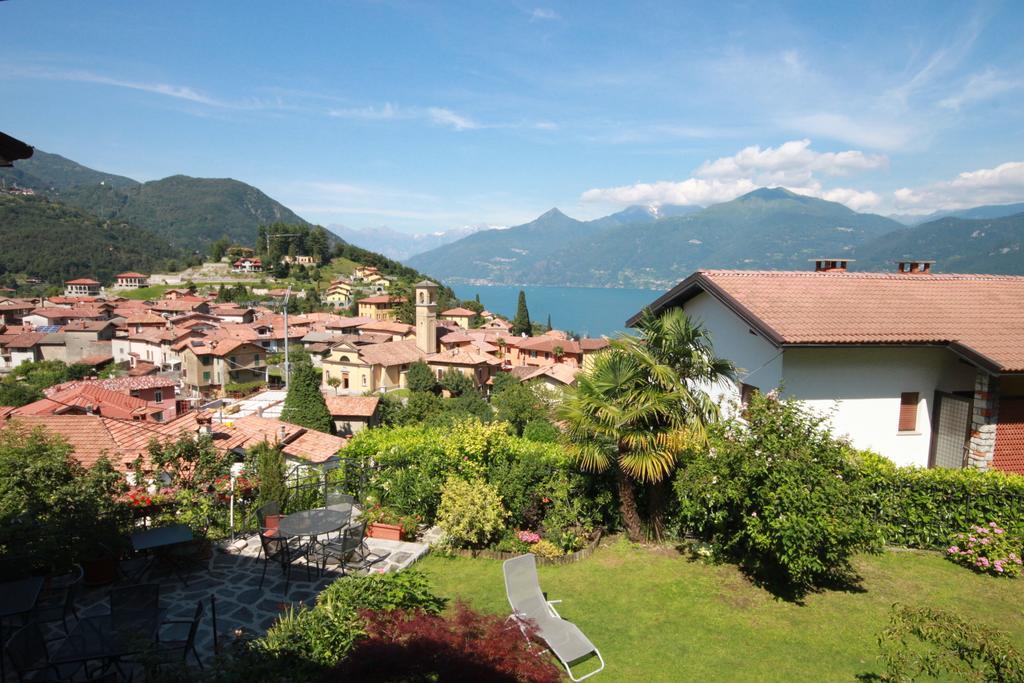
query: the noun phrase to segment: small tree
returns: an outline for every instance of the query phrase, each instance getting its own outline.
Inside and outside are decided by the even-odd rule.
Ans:
[[[475,386],[473,380],[456,368],[449,368],[443,375],[441,381],[442,388],[449,392],[452,397],[457,397],[468,394],[475,391]]]
[[[518,296],[517,310],[512,326],[511,333],[515,335],[531,334],[532,330],[532,326],[526,300],[526,296],[524,291],[520,290]]]
[[[307,358],[295,363],[281,415],[283,421],[327,433],[333,433],[334,423],[320,388],[322,376],[321,372],[310,363]]]
[[[336,376],[330,376],[327,381],[327,384],[335,390],[336,395],[338,394],[338,390],[341,384],[341,379]]]
[[[407,375],[407,387],[412,392],[425,392],[436,393],[438,383],[433,372],[425,362],[421,361],[416,361],[410,365]]]
[[[286,502],[287,490],[285,482],[286,472],[286,464],[283,452],[277,444],[272,445],[264,440],[249,450],[250,461],[254,464],[255,473],[259,480],[259,492],[257,505],[261,506],[271,502],[276,502],[283,508]]]
[[[522,435],[525,427],[528,423],[538,420],[546,420],[547,410],[545,405],[530,387],[517,381],[505,385],[495,392],[491,399],[491,403],[495,410],[499,420],[505,421],[511,424],[517,435]],[[508,377],[515,378],[509,373]]]
[[[149,442],[148,449],[150,461],[157,471],[166,473],[171,479],[174,485],[183,488],[197,490],[203,490],[219,476],[227,474],[232,460],[228,454],[215,448],[211,436],[202,436],[197,439],[194,435],[182,434],[177,440],[161,443],[154,439]]]

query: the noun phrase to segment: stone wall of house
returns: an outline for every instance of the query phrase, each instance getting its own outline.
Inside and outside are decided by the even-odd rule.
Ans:
[[[998,398],[999,394],[998,379],[987,373],[979,371],[976,376],[970,440],[968,446],[967,466],[983,470],[990,469],[994,453],[998,415]]]

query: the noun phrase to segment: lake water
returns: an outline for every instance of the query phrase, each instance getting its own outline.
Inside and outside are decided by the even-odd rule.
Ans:
[[[572,287],[455,285],[453,289],[460,299],[473,299],[478,293],[485,308],[513,319],[516,311],[519,290],[525,291],[531,321],[545,323],[549,314],[555,328],[593,337],[614,334],[625,329],[625,320],[661,295],[663,291],[628,289],[609,289]]]

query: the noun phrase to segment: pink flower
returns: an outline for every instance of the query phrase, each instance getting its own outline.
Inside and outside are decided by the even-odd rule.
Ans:
[[[995,523],[994,521],[989,523],[989,526],[993,527],[991,528],[995,528],[998,526],[996,522]]]
[[[956,554],[960,552],[960,550],[956,545],[949,547],[947,552],[951,554]]]
[[[994,533],[999,534],[1003,534],[1005,530],[1001,529],[998,528],[994,530]]]

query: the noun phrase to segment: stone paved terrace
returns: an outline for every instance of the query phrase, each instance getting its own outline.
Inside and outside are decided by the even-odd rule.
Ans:
[[[213,629],[210,598],[215,595],[218,637],[228,640],[237,628],[255,634],[262,634],[273,624],[280,612],[301,604],[312,606],[317,596],[328,584],[344,577],[340,570],[329,565],[323,575],[317,576],[315,568],[311,568],[311,577],[307,579],[306,568],[300,560],[293,565],[287,593],[280,566],[274,563],[268,564],[266,578],[261,589],[259,583],[264,564],[263,556],[257,557],[260,545],[258,536],[215,547],[209,560],[186,574],[187,586],[173,572],[156,568],[142,582],[158,582],[161,586],[161,607],[168,609],[166,619],[192,619],[197,600],[203,600],[205,611],[196,642],[201,657],[207,661],[213,654]],[[430,546],[422,543],[402,542],[368,538],[366,542],[372,554],[388,556],[364,570],[349,568],[348,575],[373,572],[390,572],[405,569],[426,554]],[[111,585],[92,589],[84,589],[77,602],[80,616],[109,614],[109,593]]]

